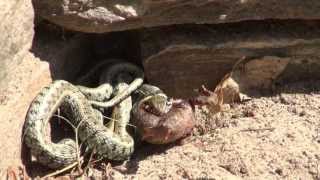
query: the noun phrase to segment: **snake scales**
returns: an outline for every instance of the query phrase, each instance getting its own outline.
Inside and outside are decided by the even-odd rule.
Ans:
[[[129,95],[139,87],[143,81],[143,71],[133,64],[121,62],[108,67],[103,73],[100,79],[101,85],[95,88],[89,88],[81,86],[76,86],[64,80],[58,80],[41,90],[30,105],[26,118],[24,129],[24,139],[27,146],[31,149],[31,153],[36,157],[39,162],[52,168],[56,168],[68,165],[76,161],[77,157],[76,144],[74,140],[70,139],[64,139],[57,143],[53,143],[45,138],[45,128],[56,111],[60,108],[65,111],[71,124],[77,127],[80,141],[85,143],[89,150],[94,150],[101,157],[114,160],[124,160],[129,158],[133,151],[134,147],[134,141],[130,135],[126,132],[126,126],[129,122],[132,105],[132,100]],[[107,108],[115,105],[112,114],[112,119],[107,126],[103,126],[103,117],[101,112],[95,108]],[[153,102],[161,106],[157,108],[164,108],[160,105],[166,102],[166,96],[161,96],[154,99],[157,99]],[[151,94],[156,90],[147,91],[142,89],[146,93],[142,93],[144,97]],[[134,77],[134,80],[128,85],[129,77]],[[110,101],[109,99],[113,93],[115,95]],[[165,100],[160,100],[165,97]]]

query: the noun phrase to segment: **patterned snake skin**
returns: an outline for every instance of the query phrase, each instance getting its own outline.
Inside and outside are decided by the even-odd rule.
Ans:
[[[151,112],[158,115],[167,113],[171,108],[172,106],[172,102],[163,91],[159,88],[155,86],[147,84],[143,84],[138,90],[134,92],[134,103],[132,111],[132,114],[135,115],[139,109],[139,107],[142,103],[147,104],[150,109],[150,113]]]
[[[110,66],[103,74],[100,80],[103,84],[96,88],[88,88],[80,86],[75,86],[65,81],[61,80],[55,81],[47,87],[43,88],[30,105],[26,118],[24,129],[24,139],[27,146],[31,149],[31,153],[36,157],[39,162],[52,168],[62,167],[70,164],[76,161],[77,157],[76,146],[78,146],[73,139],[64,139],[57,143],[54,143],[47,139],[45,129],[54,114],[59,107],[62,110],[68,115],[68,119],[72,125],[78,127],[78,133],[80,141],[84,143],[90,151],[95,150],[97,156],[113,160],[124,160],[129,158],[133,151],[134,142],[132,138],[126,131],[126,127],[130,119],[130,114],[132,107],[132,102],[130,94],[138,88],[143,82],[143,71],[131,63],[121,63]],[[105,108],[115,106],[112,112],[112,119],[107,126],[103,126],[103,117],[101,112],[93,107]],[[128,76],[133,76],[136,78],[128,85]],[[113,93],[114,96],[111,100],[107,101]],[[113,84],[117,84],[113,90]]]

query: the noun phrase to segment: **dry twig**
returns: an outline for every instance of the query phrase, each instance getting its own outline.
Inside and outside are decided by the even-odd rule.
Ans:
[[[83,172],[81,168],[83,161],[83,157],[81,157],[80,152],[78,138],[78,129],[83,121],[82,121],[76,126],[75,126],[66,118],[60,115],[53,115],[67,122],[73,129],[75,133],[76,148],[77,158],[77,162],[75,162],[61,169],[51,173],[44,176],[43,179],[58,175],[71,169],[77,166],[77,168],[81,175],[84,174],[81,172]]]
[[[274,128],[270,127],[272,128],[249,128],[241,130],[239,131],[244,132],[250,132],[257,131],[255,132],[260,131],[273,131],[276,129]]]
[[[78,163],[79,162],[75,162],[61,169],[46,175],[41,178],[44,179],[58,175],[71,169],[75,167]]]

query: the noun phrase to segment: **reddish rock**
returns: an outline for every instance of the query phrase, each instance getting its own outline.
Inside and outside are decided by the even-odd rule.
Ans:
[[[145,0],[141,1],[127,0],[120,1],[88,0],[84,1],[76,0],[61,1],[53,0],[33,0],[34,6],[37,14],[50,21],[72,30],[86,32],[94,32],[98,33],[114,31],[120,31],[124,30],[175,24],[212,24],[236,22],[247,20],[282,19],[319,19],[320,15],[319,8],[320,2],[316,0],[301,1],[285,0],[280,1],[276,0],[218,0],[160,0]]]

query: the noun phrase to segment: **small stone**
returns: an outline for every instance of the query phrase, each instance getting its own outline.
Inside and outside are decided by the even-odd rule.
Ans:
[[[299,114],[300,117],[304,116],[308,113],[304,110],[302,110]]]
[[[276,173],[281,176],[283,175],[283,170],[279,168],[278,167],[275,171],[275,173]]]

